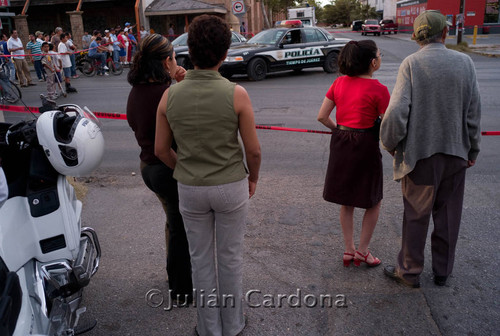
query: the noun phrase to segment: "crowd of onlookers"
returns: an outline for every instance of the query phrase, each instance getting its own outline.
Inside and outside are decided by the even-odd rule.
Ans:
[[[79,78],[75,54],[79,51],[87,51],[89,58],[99,60],[98,64],[97,75],[108,76],[106,62],[109,55],[115,63],[124,66],[129,66],[137,49],[138,40],[134,32],[135,25],[126,22],[124,29],[119,26],[102,31],[94,30],[91,35],[86,30],[80,43],[73,40],[70,32],[65,32],[60,26],[50,33],[39,31],[29,35],[29,40],[25,45],[19,37],[17,30],[13,30],[9,36],[5,33],[1,34],[0,48],[2,77],[18,83],[20,87],[25,87],[35,85],[29,70],[28,61],[33,64],[39,82],[47,81],[47,91],[50,98],[58,98],[57,89],[58,85],[61,93],[78,92],[75,88],[71,86],[71,79]],[[151,33],[141,25],[140,38],[144,38]],[[65,88],[61,86],[64,81]]]

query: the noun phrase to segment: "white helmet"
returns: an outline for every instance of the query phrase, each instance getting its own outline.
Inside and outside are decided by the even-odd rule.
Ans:
[[[79,107],[75,105],[65,105],[60,107],[64,112],[58,110],[45,112],[38,118],[36,126],[38,140],[51,164],[60,174],[78,177],[88,175],[100,164],[104,151],[104,139],[96,117],[87,109],[83,110]]]

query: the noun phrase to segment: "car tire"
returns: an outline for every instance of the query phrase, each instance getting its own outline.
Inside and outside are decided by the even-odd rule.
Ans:
[[[176,57],[176,61],[177,65],[182,67],[185,68],[186,62],[186,58],[184,57]]]
[[[338,67],[337,61],[338,59],[338,55],[336,52],[332,51],[326,56],[325,61],[323,67],[324,71],[328,73],[333,73],[337,71]]]
[[[232,73],[224,72],[220,72],[222,77],[226,78],[227,79],[232,79],[230,78],[234,75]]]
[[[253,58],[249,63],[247,69],[247,74],[250,80],[254,81],[258,81],[262,80],[266,77],[267,71],[267,65],[265,60],[261,58]]]
[[[397,31],[394,31],[394,34],[397,34]]]
[[[193,69],[192,63],[191,63],[189,58],[188,57],[180,56],[181,57],[176,57],[177,65],[182,67],[187,70]]]

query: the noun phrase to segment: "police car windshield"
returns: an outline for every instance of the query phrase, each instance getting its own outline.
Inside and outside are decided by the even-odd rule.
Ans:
[[[265,30],[259,33],[253,37],[249,40],[248,39],[248,43],[253,44],[267,44],[272,45],[276,44],[277,41],[279,41],[286,31],[282,30],[270,29],[269,30]]]

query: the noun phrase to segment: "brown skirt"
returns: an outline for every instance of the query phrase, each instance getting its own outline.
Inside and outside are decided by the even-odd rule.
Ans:
[[[330,147],[330,156],[326,175],[323,198],[327,201],[343,205],[368,209],[376,205],[383,197],[383,182],[382,157],[379,146],[379,143],[372,132],[362,132],[333,129]]]

